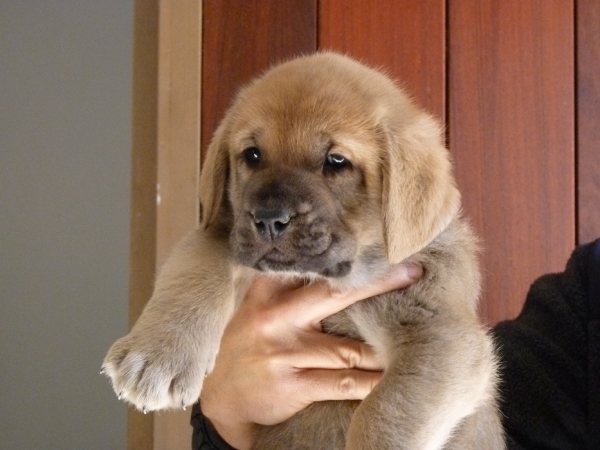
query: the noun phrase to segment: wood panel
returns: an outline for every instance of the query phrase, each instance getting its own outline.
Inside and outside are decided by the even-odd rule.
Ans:
[[[484,294],[481,313],[492,322],[518,315],[531,281],[541,274],[562,269],[575,243],[574,140],[574,4],[568,0],[486,0],[471,2],[449,0],[449,128],[450,148],[456,160],[457,176],[463,196],[464,209],[483,238]]]
[[[319,0],[319,49],[340,51],[376,67],[384,68],[389,74],[400,82],[422,107],[444,120],[445,112],[445,0],[399,0],[384,2],[377,0]]]
[[[241,2],[237,0],[205,0],[203,18],[203,76],[202,81],[203,97],[202,148],[204,152],[217,125],[236,92],[241,86],[276,62],[316,50],[317,25],[316,20],[316,0],[248,0]]]
[[[180,0],[176,2],[160,2],[159,19],[160,31],[158,53],[159,57],[158,136],[158,164],[156,194],[157,210],[157,265],[162,265],[174,245],[189,231],[196,228],[199,214],[198,192],[200,160],[200,112],[202,12],[201,3],[196,0]],[[192,434],[189,411],[178,410],[154,414],[154,450],[165,450],[177,448],[189,448]]]
[[[600,75],[600,2],[596,0],[577,0],[577,7],[577,148],[578,154],[577,163],[578,185],[578,242],[582,244],[591,241],[600,237]]]
[[[136,0],[134,4],[133,96],[132,101],[132,169],[130,231],[130,277],[129,300],[129,320],[130,328],[134,325],[151,295],[156,269],[156,200],[157,150],[158,140],[157,132],[158,80],[158,3]],[[130,450],[152,450],[153,440],[153,419],[151,415],[144,415],[132,408],[128,409],[128,432],[127,445]]]
[[[194,0],[175,2],[135,1],[133,101],[132,198],[131,226],[130,325],[135,323],[151,295],[157,268],[163,263],[171,247],[188,230],[196,227],[198,215],[197,194],[200,147],[200,115],[201,3]],[[191,428],[189,424],[189,413],[142,414],[130,407],[128,418],[128,449],[135,450],[186,448],[191,441]]]
[[[196,0],[180,0],[176,2],[160,2],[159,76],[158,119],[158,142],[157,203],[158,207],[157,222],[157,258],[159,265],[163,263],[174,244],[188,231],[196,227],[199,213],[198,194],[200,139],[201,35],[201,3]]]

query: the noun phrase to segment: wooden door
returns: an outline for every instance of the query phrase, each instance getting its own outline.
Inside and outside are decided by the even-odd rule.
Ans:
[[[196,219],[197,172],[188,168],[205,151],[212,134],[237,88],[278,61],[320,49],[337,50],[384,69],[399,80],[423,107],[436,114],[446,126],[448,145],[453,156],[465,213],[481,236],[484,283],[481,305],[481,317],[490,324],[518,315],[530,283],[541,274],[562,269],[573,246],[600,236],[600,149],[600,76],[600,2],[591,0],[539,0],[484,0],[473,2],[454,0],[244,0],[203,0],[201,28],[192,2],[163,2],[173,9],[188,8],[182,17],[139,0],[136,4],[136,48],[136,61],[140,67],[135,77],[134,154],[138,175],[134,180],[132,227],[132,321],[149,295],[157,248],[167,249],[184,228],[193,226]],[[130,449],[189,447],[188,414],[172,416],[166,412],[152,419],[132,413],[130,423]],[[153,109],[159,105],[187,105],[180,110],[192,119],[202,110],[200,145],[197,129],[190,124],[178,128],[176,119],[153,123]],[[202,54],[201,109],[185,97],[188,90],[195,96],[196,80],[182,75],[192,70]],[[165,85],[151,72],[162,73],[183,53],[187,65]],[[175,205],[175,196],[164,192],[163,179],[178,183],[177,192],[187,200]],[[170,213],[157,220],[155,183],[161,184],[162,207]],[[186,178],[172,177],[162,165],[175,167],[184,162]],[[184,217],[165,238],[159,230],[169,229],[173,217]],[[173,136],[161,144],[151,138],[152,133]],[[202,29],[201,50],[183,44],[198,42],[198,29]],[[158,28],[164,52],[151,53],[152,44],[159,48]],[[188,29],[175,34],[172,29],[182,24]]]
[[[518,315],[530,283],[542,273],[561,270],[575,244],[575,221],[574,36],[573,3],[569,1],[484,0],[475,2],[450,1],[448,11],[449,61],[448,65],[449,103],[448,125],[450,148],[456,160],[456,171],[465,209],[483,240],[484,287],[482,313],[491,323]]]

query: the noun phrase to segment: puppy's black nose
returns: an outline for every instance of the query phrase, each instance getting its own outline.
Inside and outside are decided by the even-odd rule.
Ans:
[[[291,214],[289,211],[281,210],[261,209],[257,209],[253,215],[255,225],[259,233],[266,238],[272,240],[283,234],[286,230],[291,220]]]

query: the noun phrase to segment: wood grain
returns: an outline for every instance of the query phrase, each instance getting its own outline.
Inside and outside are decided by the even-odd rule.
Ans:
[[[320,50],[334,50],[348,54],[373,66],[384,69],[403,86],[416,99],[417,103],[443,120],[445,116],[445,0],[399,0],[384,2],[376,0],[319,0],[319,41],[318,46]]]
[[[194,0],[175,2],[135,2],[133,103],[133,151],[131,233],[130,326],[135,323],[151,295],[157,268],[162,264],[171,248],[186,231],[196,226],[198,215],[198,184],[200,135],[201,4]],[[128,416],[128,449],[135,450],[186,448],[191,441],[191,429],[189,425],[189,413],[142,414],[130,408]]]
[[[486,0],[471,2],[450,0],[449,5],[449,125],[450,148],[455,158],[459,185],[463,194],[464,209],[483,238],[484,294],[482,314],[491,322],[516,316],[520,310],[530,283],[541,274],[562,269],[575,243],[574,138],[574,4],[567,0]]]
[[[172,247],[188,231],[196,227],[199,213],[198,195],[201,107],[200,103],[201,71],[201,29],[202,25],[200,3],[195,0],[180,0],[176,2],[162,2],[160,8],[159,75],[158,121],[157,221],[157,259],[159,266],[163,264]]]
[[[156,271],[156,198],[157,150],[158,61],[158,3],[136,0],[134,4],[133,96],[132,101],[132,174],[131,195],[129,319],[130,328],[134,325],[151,295]],[[153,445],[153,419],[151,415],[144,415],[132,408],[128,409],[128,431],[127,446],[129,450],[151,450]]]
[[[217,125],[238,89],[246,83],[276,62],[316,50],[317,25],[316,20],[316,0],[248,0],[241,2],[237,0],[204,0],[203,5],[203,45],[202,108],[203,112],[202,131],[202,148],[204,152]]]
[[[600,57],[600,2],[596,0],[577,0],[577,139],[578,219],[578,242],[582,244],[600,238]]]
[[[157,233],[156,237],[157,265],[161,266],[175,244],[189,231],[196,227],[199,215],[198,193],[200,158],[200,105],[202,33],[201,3],[196,0],[180,0],[176,2],[160,2],[159,19],[160,34],[158,52],[159,56],[158,137],[158,162],[156,199],[157,205]],[[189,411],[178,410],[154,414],[154,450],[167,450],[175,448],[190,448],[192,430],[189,421]]]

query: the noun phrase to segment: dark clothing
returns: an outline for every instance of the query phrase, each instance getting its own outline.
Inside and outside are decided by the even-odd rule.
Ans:
[[[542,276],[532,284],[521,313],[517,319],[500,323],[493,330],[501,362],[501,391],[502,407],[508,450],[600,450],[600,239],[593,243],[579,247],[573,253],[564,272]],[[191,423],[194,428],[192,450],[233,450],[218,434],[196,405],[193,410]]]
[[[199,404],[195,404],[192,410],[191,420],[191,424],[193,428],[192,443],[192,450],[236,450],[222,439],[208,419],[204,417],[200,409]]]
[[[505,429],[508,437],[508,448],[517,450],[526,449],[562,450],[579,449],[600,450],[600,239],[594,243],[579,247],[573,253],[563,273],[543,276],[532,285],[521,313],[517,319],[500,323],[493,330],[501,361],[501,395]]]

